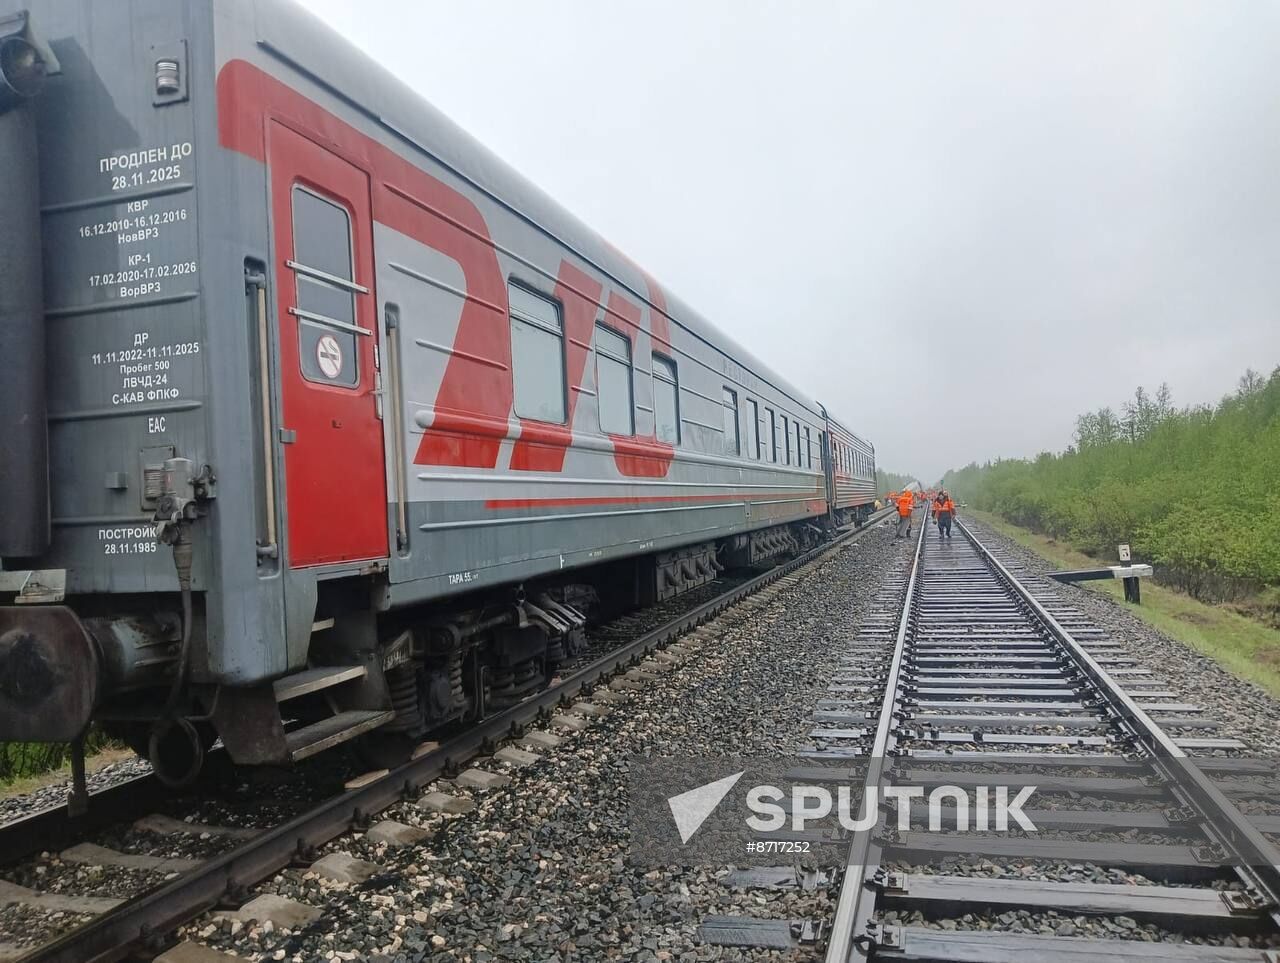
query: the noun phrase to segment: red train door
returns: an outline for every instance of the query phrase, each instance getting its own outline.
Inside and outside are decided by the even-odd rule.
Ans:
[[[284,457],[289,563],[294,567],[385,557],[388,552],[388,521],[383,435],[377,400],[376,312],[373,292],[372,225],[369,178],[363,171],[292,130],[272,121],[267,134],[276,253],[282,409],[280,431]]]

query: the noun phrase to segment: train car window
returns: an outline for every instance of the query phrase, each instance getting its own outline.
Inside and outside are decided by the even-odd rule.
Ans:
[[[775,413],[772,408],[765,407],[768,435],[768,461],[776,463],[778,447],[777,442],[777,429]]]
[[[515,284],[508,284],[509,297],[515,412],[519,417],[554,423],[564,423],[566,419],[563,331],[560,309],[557,303]]]
[[[761,455],[760,424],[759,405],[754,399],[748,399],[748,432],[747,441],[749,457],[760,461]]]
[[[726,454],[735,455],[741,455],[741,444],[739,422],[738,400],[736,392],[727,388],[722,388],[723,396],[724,434],[724,450]]]
[[[344,387],[356,387],[359,381],[351,227],[347,209],[300,186],[294,186],[292,193],[295,280],[297,297],[300,366],[305,380]]]
[[[675,445],[680,443],[680,427],[677,371],[675,362],[654,353],[653,357],[655,433],[658,440]]]
[[[811,430],[809,426],[804,426],[804,446],[806,467],[812,469],[813,465],[812,454],[812,443]]]
[[[597,397],[600,428],[602,432],[618,435],[634,435],[634,422],[633,381],[631,362],[631,343],[626,337],[598,324],[595,328]]]
[[[781,433],[783,437],[782,456],[782,460],[784,464],[791,464],[791,448],[789,426],[788,419],[784,416],[779,416],[781,425]]]
[[[801,426],[797,420],[794,424],[795,447],[796,455],[795,464],[798,466],[803,466],[803,458],[801,452]]]

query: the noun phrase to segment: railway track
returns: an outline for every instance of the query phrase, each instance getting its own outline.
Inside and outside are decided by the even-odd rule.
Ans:
[[[170,879],[124,901],[13,887],[0,881],[0,905],[15,903],[74,915],[98,907],[92,919],[35,948],[0,948],[0,960],[79,961],[119,959],[129,954],[161,952],[178,926],[215,907],[230,908],[248,901],[253,886],[286,866],[310,863],[322,845],[354,828],[368,829],[379,812],[398,803],[416,799],[436,778],[461,773],[469,760],[494,753],[502,741],[518,738],[530,728],[549,723],[555,715],[612,680],[623,688],[643,684],[648,669],[660,668],[647,658],[685,633],[772,583],[820,560],[892,513],[886,509],[861,529],[843,531],[835,540],[746,581],[666,621],[561,679],[558,683],[441,744],[426,743],[412,761],[394,771],[369,774],[348,784],[348,789],[269,829],[256,831],[163,818],[146,820],[137,828],[160,835],[184,834],[229,840],[230,849],[202,860],[168,860],[159,856],[115,853],[82,841],[104,831],[120,833],[129,822],[152,811],[163,795],[148,776],[93,794],[88,817],[72,818],[65,807],[54,807],[0,826],[0,853],[7,864],[23,855],[67,847],[72,860],[111,862],[124,854],[123,867],[169,874]]]
[[[1023,810],[1036,832],[926,832],[924,802],[912,802],[907,829],[884,813],[878,824],[850,835],[842,879],[826,938],[826,963],[874,959],[924,961],[1249,961],[1275,963],[1280,905],[1280,854],[1272,840],[1280,821],[1263,801],[1275,798],[1274,764],[1244,757],[1245,743],[1215,734],[1216,722],[1163,684],[1157,667],[1141,666],[1053,590],[1025,585],[964,524],[944,543],[926,523],[917,538],[909,571],[888,588],[879,613],[866,623],[847,660],[849,676],[833,681],[831,699],[823,701],[812,757],[869,789],[888,784],[930,792],[940,786],[1036,788]],[[956,800],[947,796],[942,828],[956,827]],[[1085,867],[1099,867],[1104,880],[1081,880]],[[853,727],[874,718],[874,729]]]

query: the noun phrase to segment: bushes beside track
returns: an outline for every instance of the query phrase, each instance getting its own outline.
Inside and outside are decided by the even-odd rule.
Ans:
[[[1108,407],[1079,416],[1073,445],[1060,454],[1045,452],[1033,459],[999,460],[948,472],[941,482],[960,500],[995,513],[1016,524],[1067,543],[1095,557],[1114,562],[1117,543],[1130,542],[1137,559],[1154,563],[1158,580],[1173,585],[1201,601],[1235,603],[1273,624],[1280,624],[1280,371],[1278,367],[1268,379],[1247,371],[1236,391],[1214,406],[1173,408],[1167,385],[1152,395],[1140,388],[1118,414]]]
[[[15,743],[0,743],[0,782],[8,782],[18,778],[39,774],[60,767],[69,757],[69,747],[61,744]]]

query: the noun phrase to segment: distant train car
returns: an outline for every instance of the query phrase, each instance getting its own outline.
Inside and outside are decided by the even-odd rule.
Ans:
[[[375,63],[299,8],[279,0],[133,0],[107,11],[99,0],[0,0],[0,215],[12,254],[0,263],[0,344],[9,363],[0,391],[0,740],[72,741],[95,719],[149,755],[167,782],[190,780],[214,737],[239,764],[285,763],[356,738],[373,754],[397,759],[426,731],[523,698],[579,646],[588,616],[668,597],[710,581],[727,565],[750,565],[813,545],[835,524],[864,517],[874,475],[872,448],[538,191]]]
[[[825,453],[829,495],[833,523],[840,526],[852,523],[862,525],[874,509],[876,497],[876,481],[874,447],[824,412],[828,452]]]

